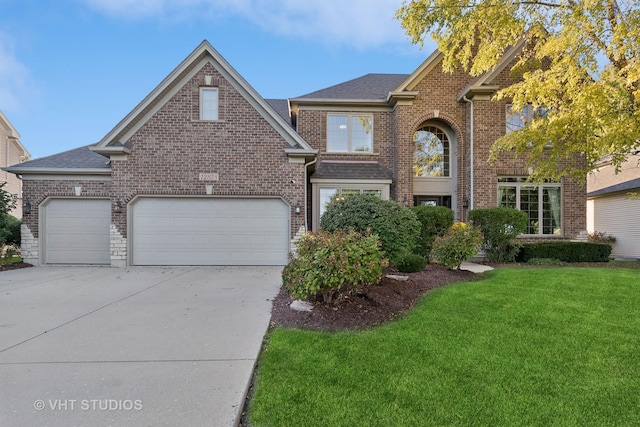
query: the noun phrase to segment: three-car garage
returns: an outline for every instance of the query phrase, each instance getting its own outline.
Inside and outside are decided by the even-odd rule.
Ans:
[[[286,265],[289,250],[290,210],[289,205],[279,198],[172,197],[140,196],[130,201],[127,210],[114,215],[126,215],[128,219],[127,242],[129,265]],[[111,203],[109,199],[73,198],[51,198],[41,205],[42,255],[42,264],[110,265],[110,241]]]

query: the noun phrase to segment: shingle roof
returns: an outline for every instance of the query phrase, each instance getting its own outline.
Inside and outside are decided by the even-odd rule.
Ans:
[[[301,99],[334,99],[385,100],[390,92],[396,89],[410,75],[406,74],[368,74],[361,77],[326,88],[298,97]]]
[[[287,99],[264,99],[288,124],[292,126],[291,119],[289,113],[289,105]]]
[[[593,197],[613,193],[618,192],[635,190],[640,188],[640,177],[625,182],[594,191],[587,193],[587,197]]]
[[[88,145],[49,156],[28,161],[13,166],[11,167],[30,168],[47,168],[92,169],[101,168],[110,169],[109,159],[104,156],[94,152],[88,148],[93,145]]]
[[[311,178],[320,179],[350,179],[373,180],[392,180],[392,172],[387,168],[376,162],[355,162],[333,161],[322,161],[316,166],[316,170],[311,176]]]

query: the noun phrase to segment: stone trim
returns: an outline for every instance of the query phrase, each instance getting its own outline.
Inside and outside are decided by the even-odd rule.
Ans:
[[[115,224],[111,223],[110,226],[110,242],[111,264],[112,267],[126,267],[127,257],[127,239],[122,236],[119,232]]]
[[[21,255],[24,262],[34,265],[39,265],[39,239],[34,236],[29,228],[26,224],[22,223],[21,226]]]

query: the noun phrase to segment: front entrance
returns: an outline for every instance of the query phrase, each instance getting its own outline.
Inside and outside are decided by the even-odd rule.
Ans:
[[[452,208],[451,196],[414,196],[414,206],[443,206],[448,208]]]

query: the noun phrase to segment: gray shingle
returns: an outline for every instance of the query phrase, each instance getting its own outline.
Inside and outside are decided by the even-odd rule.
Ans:
[[[109,159],[102,155],[96,153],[90,150],[91,145],[89,145],[49,156],[32,160],[12,166],[23,168],[52,168],[89,169],[102,168],[109,169],[110,165],[108,163]]]
[[[289,109],[288,100],[284,99],[264,99],[291,127],[292,125],[291,119],[289,115]]]
[[[401,83],[410,76],[407,74],[368,74],[361,77],[320,90],[298,97],[302,99],[355,99],[378,100],[385,100],[390,92],[399,87]]]
[[[601,189],[588,193],[587,192],[587,197],[591,197],[603,195],[618,192],[635,190],[640,188],[640,178],[636,178],[631,180],[618,184]]]
[[[392,172],[387,168],[376,162],[351,162],[329,161],[322,161],[316,167],[316,169],[310,178],[321,179],[349,179],[372,180],[381,180],[392,179]]]

